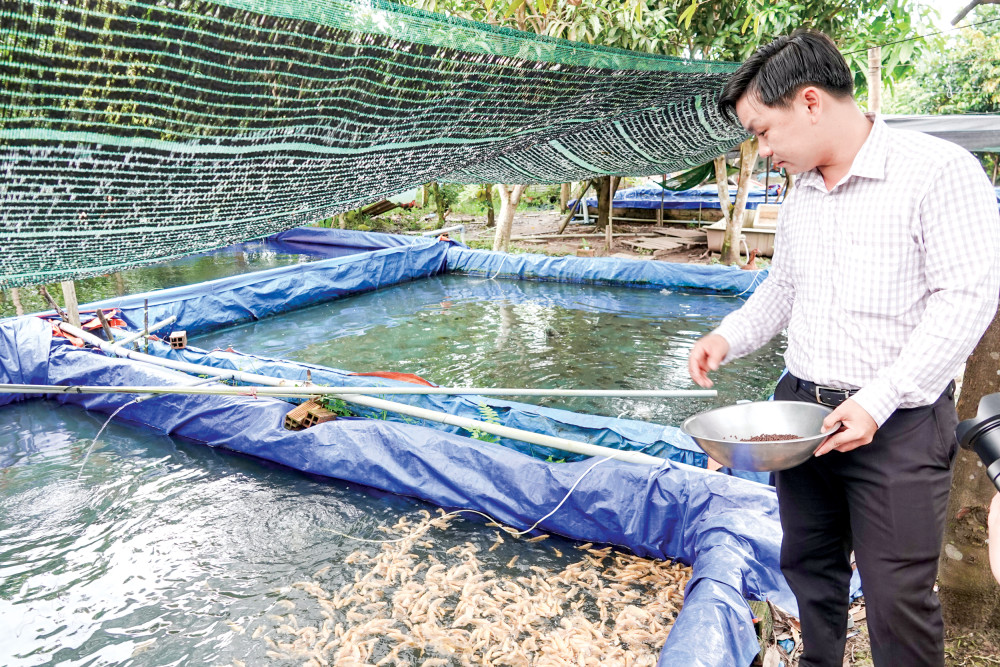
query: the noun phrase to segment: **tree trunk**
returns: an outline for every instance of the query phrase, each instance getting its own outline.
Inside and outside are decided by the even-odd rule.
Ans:
[[[516,207],[527,185],[517,185],[509,186],[505,184],[497,184],[501,201],[501,207],[492,250],[506,252],[509,248],[512,224]]]
[[[730,212],[731,206],[728,181],[728,174],[725,155],[722,155],[715,158],[714,163],[718,194],[722,216],[727,226],[730,221]]]
[[[736,201],[724,237],[721,255],[721,263],[731,265],[739,262],[740,242],[745,215],[751,173],[757,158],[758,148],[756,138],[752,138],[740,144],[740,171]]]
[[[495,227],[495,211],[492,196],[492,184],[485,184],[484,189],[486,198],[487,214],[487,227]]]
[[[431,188],[433,197],[438,220],[436,228],[439,229],[443,227],[445,223],[445,217],[444,198],[442,190],[438,182],[431,182]]]
[[[24,310],[20,300],[19,289],[17,288],[11,288],[11,298],[13,303],[15,307],[15,312],[18,317],[24,315]]]
[[[991,574],[986,544],[986,519],[991,498],[996,490],[986,474],[984,467],[976,453],[962,449],[956,458],[953,480],[946,519],[944,542],[946,548],[941,556],[939,575],[939,594],[947,628],[963,632],[985,629],[1000,630],[1000,590]],[[975,417],[980,399],[985,395],[1000,391],[1000,314],[997,314],[967,362],[957,408],[960,419]]]
[[[126,288],[124,278],[121,272],[114,272],[113,277],[114,279],[116,292],[118,296],[124,296],[126,292]]]
[[[596,187],[598,198],[597,217],[596,226],[597,230],[604,230],[609,223],[611,212],[611,204],[613,196],[611,189],[611,176],[600,176],[596,181]]]
[[[562,183],[560,189],[560,213],[565,214],[567,210],[570,197],[571,183]]]

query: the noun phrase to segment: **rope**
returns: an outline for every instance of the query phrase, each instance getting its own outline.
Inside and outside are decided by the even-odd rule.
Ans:
[[[470,513],[479,515],[494,523],[511,536],[518,537],[529,533],[536,529],[540,524],[558,511],[574,491],[582,480],[597,466],[611,459],[611,456],[600,459],[590,466],[572,485],[560,502],[547,514],[534,523],[530,528],[520,531],[502,524],[494,518],[483,512],[471,509],[461,509],[446,513],[441,518],[457,516],[463,513]],[[355,541],[378,544],[390,544],[417,538],[432,526],[428,523],[404,537],[400,538],[384,540],[377,540],[357,537],[332,529],[320,527],[320,529]]]

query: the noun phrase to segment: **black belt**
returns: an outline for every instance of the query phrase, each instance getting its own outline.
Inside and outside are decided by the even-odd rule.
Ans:
[[[819,403],[831,407],[837,407],[857,393],[859,389],[843,389],[820,385],[804,380],[798,378],[788,373],[791,380],[796,383],[798,388],[806,392]],[[941,396],[947,395],[951,398],[955,396],[956,385],[953,380],[945,390]]]
[[[803,380],[789,374],[793,381],[797,382],[798,389],[805,391],[819,403],[831,407],[837,407],[858,392],[858,389],[843,389],[820,385],[814,383],[809,381]]]

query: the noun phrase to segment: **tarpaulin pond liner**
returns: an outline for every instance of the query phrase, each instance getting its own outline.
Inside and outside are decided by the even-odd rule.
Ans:
[[[662,188],[658,185],[644,185],[618,190],[612,200],[611,208],[656,209],[721,209],[716,184],[685,190],[671,190]],[[760,186],[750,187],[746,204],[747,209],[756,209],[760,203],[778,203],[779,185],[771,185],[766,189]],[[596,195],[583,199],[587,207],[596,208],[598,204]],[[736,187],[730,187],[730,203],[735,203],[737,192]],[[572,208],[576,203],[575,199],[569,201],[567,205]]]
[[[142,329],[144,319],[144,305],[147,301],[149,322],[153,323],[172,315],[177,317],[176,329],[182,329],[192,335],[327,301],[344,295],[362,292],[444,272],[447,249],[454,244],[414,237],[314,229],[296,230],[270,237],[278,241],[316,248],[323,244],[350,245],[357,241],[361,248],[368,244],[378,249],[351,255],[264,270],[180,287],[109,299],[82,305],[81,310],[118,308],[122,317],[131,327]]]
[[[371,247],[373,251],[254,272],[191,285],[114,298],[82,305],[80,309],[117,308],[129,326],[140,330],[144,321],[144,304],[148,301],[148,316],[151,323],[172,315],[178,318],[174,327],[195,335],[338,298],[436,274],[446,272],[475,276],[672,289],[706,290],[747,295],[766,277],[767,271],[744,271],[735,267],[681,264],[612,258],[555,257],[532,254],[511,255],[504,253],[472,250],[454,241],[440,242],[424,238],[334,229],[302,228],[267,237],[283,243],[293,243],[312,250],[327,245]]]
[[[767,270],[748,271],[735,267],[715,265],[676,264],[667,262],[608,257],[597,258],[559,257],[537,254],[512,254],[471,250],[458,247],[448,249],[447,264],[449,272],[475,276],[644,287],[668,289],[708,290],[749,295],[767,276]]]
[[[774,492],[766,486],[665,460],[659,468],[608,460],[580,478],[592,464],[588,461],[554,464],[496,445],[425,427],[371,419],[342,419],[292,433],[281,424],[292,405],[276,399],[230,396],[191,396],[167,395],[126,406],[117,417],[189,440],[262,458],[309,473],[350,481],[432,502],[446,508],[467,508],[482,511],[509,525],[525,529],[554,508],[577,483],[563,506],[539,527],[578,540],[617,544],[647,557],[672,558],[694,565],[684,604],[659,659],[660,666],[697,665],[749,665],[759,648],[746,598],[767,599],[794,612],[794,599],[778,571],[778,553],[781,535]],[[116,385],[166,385],[190,383],[191,377],[147,364],[108,357],[52,338],[48,325],[37,319],[21,318],[0,323],[0,381],[6,383]],[[104,413],[113,412],[133,399],[129,395],[59,395],[57,400]],[[0,405],[26,397],[4,394]]]

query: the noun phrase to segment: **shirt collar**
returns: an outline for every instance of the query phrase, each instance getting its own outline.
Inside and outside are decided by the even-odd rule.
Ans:
[[[881,180],[885,179],[885,165],[888,153],[888,136],[889,129],[882,118],[873,114],[865,114],[873,122],[873,126],[866,140],[852,162],[852,166],[841,182],[845,182],[853,177],[867,178]],[[826,191],[825,181],[817,168],[799,174],[799,183],[804,186],[812,186]]]

